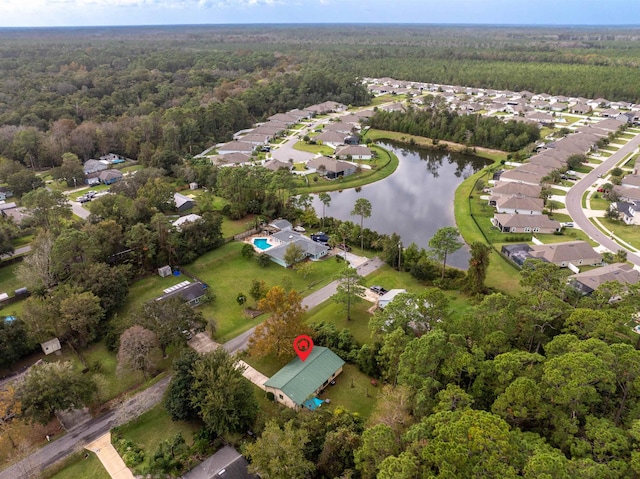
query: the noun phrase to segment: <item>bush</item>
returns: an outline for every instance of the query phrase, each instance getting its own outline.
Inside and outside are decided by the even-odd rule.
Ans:
[[[269,401],[273,401],[275,400],[275,396],[274,395],[272,392],[267,392],[267,398]]]
[[[250,244],[246,242],[243,246],[241,251],[242,257],[247,258],[245,259],[250,259],[254,257],[255,253],[254,247]]]
[[[122,438],[115,434],[112,439],[112,443],[125,463],[128,468],[133,468],[144,461],[144,451],[130,440],[128,439]]]

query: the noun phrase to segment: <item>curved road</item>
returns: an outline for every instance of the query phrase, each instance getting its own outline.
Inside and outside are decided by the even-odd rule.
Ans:
[[[587,217],[582,208],[582,198],[587,189],[598,179],[600,175],[605,176],[623,157],[632,152],[640,145],[640,133],[632,139],[611,156],[605,160],[574,185],[568,192],[566,196],[566,208],[573,221],[591,238],[598,243],[613,252],[623,250],[627,252],[627,259],[635,265],[640,267],[640,255],[625,248],[600,231]]]

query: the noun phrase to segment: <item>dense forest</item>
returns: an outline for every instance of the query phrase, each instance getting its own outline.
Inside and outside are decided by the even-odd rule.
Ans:
[[[368,125],[374,128],[400,132],[430,138],[435,141],[440,140],[451,141],[466,145],[471,145],[508,151],[516,151],[540,139],[540,131],[537,125],[512,120],[507,122],[495,117],[485,117],[478,115],[460,115],[445,108],[434,105],[421,110],[410,108],[406,111],[388,111],[378,110],[374,116],[368,120]]]

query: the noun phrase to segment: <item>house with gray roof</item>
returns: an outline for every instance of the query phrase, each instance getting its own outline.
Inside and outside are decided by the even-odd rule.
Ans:
[[[566,242],[531,246],[530,254],[532,258],[542,259],[561,267],[566,267],[570,264],[577,266],[585,266],[600,265],[602,262],[602,255],[596,252],[590,244],[585,241],[572,241]]]
[[[88,175],[93,173],[97,173],[104,170],[108,169],[109,165],[109,162],[93,159],[89,159],[84,163],[83,168],[85,175]]]
[[[496,200],[495,206],[498,213],[520,214],[541,215],[544,208],[544,201],[540,198],[532,198],[520,195],[514,195],[510,197],[502,197]]]
[[[122,180],[124,178],[123,173],[116,169],[111,169],[109,170],[101,171],[98,176],[101,182],[106,185],[110,185],[117,182]]]
[[[589,295],[605,282],[616,281],[622,285],[637,284],[640,280],[640,272],[634,269],[633,266],[627,263],[615,263],[609,265],[576,274],[569,277],[569,284],[585,295]]]
[[[174,195],[174,204],[178,212],[182,212],[192,208],[195,204],[194,200],[186,196],[176,192]]]
[[[356,166],[350,163],[326,157],[319,157],[308,161],[307,166],[316,170],[321,175],[329,179],[335,179],[342,176],[348,176],[355,173],[356,169]]]
[[[632,188],[640,188],[640,175],[634,174],[630,174],[632,175],[627,175],[622,179],[621,184],[623,187]]]
[[[509,170],[502,173],[499,178],[500,182],[515,182],[527,184],[532,185],[540,185],[542,178],[546,176],[546,174],[536,173],[518,168],[515,169]]]
[[[336,157],[339,159],[367,160],[371,160],[373,158],[373,154],[370,148],[362,145],[350,145],[345,147],[339,148],[336,151]]]
[[[334,148],[345,143],[346,134],[335,131],[324,131],[318,135],[314,138],[317,142],[321,142],[325,144]]]
[[[330,249],[328,245],[319,242],[313,241],[309,238],[289,228],[281,230],[270,235],[270,241],[275,245],[263,251],[275,263],[286,268],[293,265],[286,263],[285,256],[288,248],[291,244],[295,244],[300,247],[304,255],[304,259],[309,259],[313,261],[319,260],[328,254]]]
[[[186,281],[173,287],[165,289],[163,295],[154,299],[157,301],[162,301],[174,297],[178,297],[191,306],[194,307],[200,304],[205,299],[207,291],[207,285],[198,281],[193,283]]]
[[[503,233],[530,233],[551,234],[560,230],[561,226],[559,222],[551,219],[545,215],[511,214],[506,214],[496,213],[491,221],[493,225],[499,229]]]
[[[498,181],[491,190],[491,196],[488,203],[492,206],[495,206],[498,199],[504,197],[509,197],[516,195],[524,196],[534,198],[539,198],[542,188],[540,185],[532,185],[523,183]]]
[[[314,346],[309,356],[303,361],[298,357],[292,360],[264,383],[265,391],[273,393],[275,401],[296,410],[306,407],[310,409],[316,409],[305,405],[314,403],[308,402],[318,395],[342,372],[345,361],[326,347]]]
[[[221,145],[216,149],[220,155],[226,155],[226,154],[239,152],[247,154],[251,154],[256,147],[256,145],[240,140],[235,140]]]
[[[283,169],[290,170],[294,167],[291,163],[283,162],[276,159],[272,159],[267,161],[263,164],[263,167],[269,170],[273,171],[277,171]]]
[[[252,157],[248,154],[240,152],[235,152],[222,155],[218,155],[211,158],[212,162],[217,164],[220,166],[231,166],[240,165],[252,162]]]
[[[640,201],[632,201],[628,202],[617,202],[612,204],[611,207],[615,209],[619,214],[622,220],[628,225],[640,225]]]

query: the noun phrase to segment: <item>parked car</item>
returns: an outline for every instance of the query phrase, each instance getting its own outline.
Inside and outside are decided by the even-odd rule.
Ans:
[[[371,291],[378,294],[379,295],[383,295],[388,292],[387,291],[387,290],[381,286],[377,285],[374,285],[370,287],[370,289]]]
[[[564,223],[564,227],[571,228],[575,227],[573,222],[566,222],[568,223]]]
[[[319,233],[313,234],[311,235],[311,239],[316,242],[327,244],[330,240],[329,236],[321,232]]]
[[[351,251],[351,247],[345,244],[341,243],[336,245],[337,248],[342,250],[346,252],[350,252]]]
[[[82,204],[83,203],[90,202],[91,200],[91,198],[86,196],[87,195],[83,195],[79,197],[78,196],[77,201]]]
[[[304,227],[298,225],[293,228],[293,230],[297,232],[304,233],[306,231]]]

